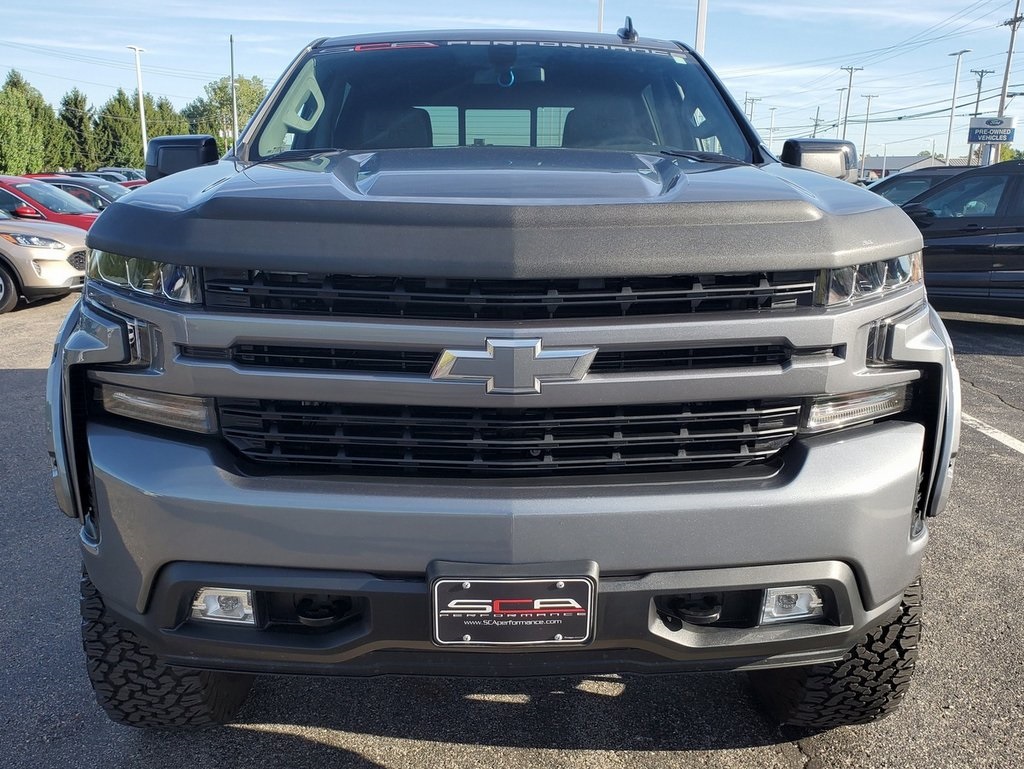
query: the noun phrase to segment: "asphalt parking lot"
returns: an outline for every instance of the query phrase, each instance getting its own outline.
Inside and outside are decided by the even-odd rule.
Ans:
[[[1024,530],[1021,525],[1024,495],[1024,320],[955,314],[947,316],[964,382],[964,409],[973,420],[964,429],[957,481],[948,511],[933,523],[925,571],[926,607],[922,658],[908,699],[895,716],[870,726],[838,729],[797,740],[765,722],[754,708],[745,675],[713,674],[651,678],[568,678],[503,681],[403,678],[362,681],[260,678],[237,723],[211,731],[187,734],[146,733],[111,724],[95,704],[86,679],[78,639],[76,530],[55,507],[44,446],[43,386],[56,328],[75,299],[70,297],[0,315],[0,578],[5,604],[0,625],[0,767],[62,767],[481,767],[809,767],[1011,767],[1024,765]]]

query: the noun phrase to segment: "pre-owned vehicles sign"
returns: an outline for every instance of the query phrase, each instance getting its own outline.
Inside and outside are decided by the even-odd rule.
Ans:
[[[1009,143],[1013,141],[1015,131],[1014,118],[1010,117],[996,118],[991,117],[987,118],[975,118],[970,121],[968,142],[972,144],[991,143]]]

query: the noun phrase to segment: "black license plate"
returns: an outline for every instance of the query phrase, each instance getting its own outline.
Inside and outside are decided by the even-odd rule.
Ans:
[[[432,589],[434,643],[447,646],[557,646],[586,644],[592,640],[594,611],[596,599],[596,582],[590,577],[535,578],[466,578],[437,578]]]

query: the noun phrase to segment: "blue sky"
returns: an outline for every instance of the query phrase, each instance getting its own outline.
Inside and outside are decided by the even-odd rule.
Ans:
[[[1009,41],[1009,28],[1000,25],[1013,14],[1014,0],[710,0],[706,57],[740,103],[753,96],[754,124],[767,140],[774,106],[776,149],[786,136],[809,135],[817,108],[825,127],[818,134],[835,137],[841,88],[849,84],[844,66],[864,67],[854,74],[847,137],[862,145],[867,94],[873,94],[867,144],[869,154],[909,154],[932,149],[944,153],[956,62],[948,53],[971,48],[963,57],[951,155],[966,154],[966,128],[978,84],[972,70],[995,70],[984,79],[981,112],[995,115]],[[269,86],[301,47],[319,36],[413,29],[507,27],[596,31],[599,0],[503,0],[448,0],[442,3],[405,0],[302,0],[203,1],[189,0],[38,0],[32,3],[9,3],[0,17],[0,74],[15,67],[54,104],[75,85],[98,107],[120,87],[135,89],[134,58],[127,45],[142,46],[144,90],[168,97],[178,108],[202,93],[204,83],[228,74],[228,36],[234,34],[237,73],[261,76]],[[605,31],[614,31],[629,13],[641,35],[693,42],[697,0],[605,0]],[[1010,91],[1024,91],[1024,73],[1011,70]],[[1024,115],[1024,96],[1011,101],[1007,115]]]

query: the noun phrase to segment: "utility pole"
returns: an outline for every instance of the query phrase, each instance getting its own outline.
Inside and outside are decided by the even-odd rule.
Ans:
[[[135,64],[137,79],[138,100],[142,143],[142,152],[144,160],[148,147],[148,138],[145,114],[144,103],[141,69],[140,54],[146,50],[130,44],[127,48],[134,51],[135,55]]]
[[[1016,0],[1014,17],[1004,22],[1003,26],[1009,26],[1011,30],[1010,40],[1003,80],[997,117],[1002,118],[1005,112],[1010,74],[1017,30],[1024,19],[1020,14],[1021,6],[1021,0]],[[985,165],[991,164],[995,158],[995,145],[988,145],[987,157]]]
[[[750,112],[749,119],[753,124],[754,112],[755,104],[763,99],[760,97],[752,97],[749,99],[750,103]]]
[[[836,137],[839,138],[840,134],[840,126],[842,122],[844,92],[848,89],[845,87],[836,89],[839,93],[839,105],[837,114],[836,129]]]
[[[854,72],[863,70],[863,68],[861,67],[848,66],[840,68],[849,73],[849,80],[847,89],[849,93],[848,93],[846,101],[846,107],[843,118],[843,122],[842,139],[846,139],[847,126],[849,107],[849,94],[852,94],[852,82]]]
[[[234,153],[237,149],[238,135],[238,114],[234,58],[233,35],[229,35],[230,49],[231,90],[233,121],[232,125],[233,129],[233,146],[232,150]]]
[[[867,98],[867,105],[861,156],[862,157],[861,172],[861,178],[865,177],[866,167],[866,158],[868,127],[870,118],[871,100],[874,98],[878,98],[878,95],[868,94],[870,95],[862,95],[862,98]]]
[[[695,50],[700,56],[704,56],[706,37],[708,8],[707,7],[707,0],[698,0],[697,9],[697,18],[695,38]]]
[[[982,69],[983,70],[971,70],[971,73],[977,75],[977,92],[975,108],[972,117],[977,118],[980,113],[980,100],[983,84],[984,77],[988,74],[994,74],[994,71]],[[973,157],[976,145],[969,144],[968,166],[973,165]],[[981,165],[981,151],[979,148],[979,165]]]
[[[813,121],[812,138],[816,138],[817,133],[820,123],[820,104],[816,109],[816,113]]]
[[[945,158],[945,165],[949,166],[950,162],[950,157],[952,134],[955,117],[956,101],[957,96],[959,75],[962,56],[967,53],[971,52],[971,49],[963,49],[959,51],[948,54],[956,59],[951,106],[951,110],[947,135],[947,140]]]
[[[773,151],[773,146],[775,126],[775,113],[778,108],[776,107],[769,107],[770,115],[769,140],[769,151]]]

